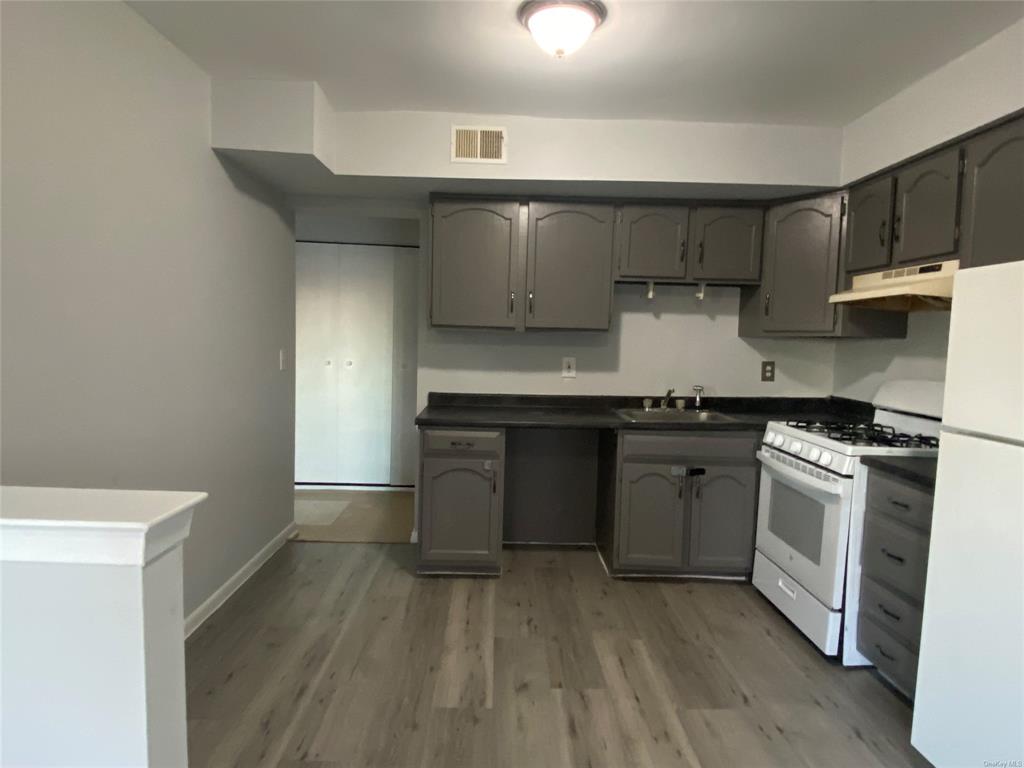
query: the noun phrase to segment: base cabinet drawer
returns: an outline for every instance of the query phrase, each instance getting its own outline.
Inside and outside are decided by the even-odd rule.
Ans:
[[[919,601],[923,601],[928,560],[929,538],[926,533],[910,528],[869,510],[866,518],[862,557],[862,566],[864,575]]]
[[[906,694],[912,698],[915,692],[918,661],[917,654],[893,635],[877,624],[869,615],[862,611],[859,616],[857,646],[859,651],[876,665],[877,669],[881,672]]]
[[[868,474],[867,491],[867,505],[873,510],[883,513],[911,526],[928,530],[931,526],[933,495],[918,487],[886,474],[871,469]]]
[[[860,597],[860,611],[868,616],[880,625],[915,649],[919,648],[921,627],[923,615],[921,605],[902,597],[866,576],[862,581]]]

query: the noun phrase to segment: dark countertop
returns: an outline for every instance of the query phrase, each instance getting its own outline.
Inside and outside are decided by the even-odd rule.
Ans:
[[[705,409],[730,416],[734,420],[719,422],[629,422],[614,411],[619,408],[640,408],[643,397],[514,395],[490,395],[430,393],[427,407],[415,418],[418,426],[428,426],[608,429],[653,430],[690,430],[761,431],[768,421],[789,419],[822,420],[845,418],[870,418],[874,411],[870,404],[842,398],[797,398],[705,397]],[[688,410],[693,408],[692,398],[686,398]]]
[[[862,464],[872,469],[876,469],[915,484],[930,491],[934,491],[937,465],[937,458],[925,457],[899,457],[877,456],[865,456],[860,459]]]

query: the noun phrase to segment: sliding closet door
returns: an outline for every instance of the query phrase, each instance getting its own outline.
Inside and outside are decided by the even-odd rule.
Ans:
[[[395,249],[381,247],[298,243],[297,247],[296,300],[296,483],[391,484],[391,465],[395,315]]]

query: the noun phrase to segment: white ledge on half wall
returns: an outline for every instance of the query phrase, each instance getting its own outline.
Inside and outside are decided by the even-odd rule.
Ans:
[[[208,494],[202,492],[84,489],[13,486],[3,486],[0,490],[0,559],[4,562],[37,562],[143,566],[184,540],[189,535],[193,508],[207,498]]]
[[[182,544],[189,533],[194,507],[208,497],[206,493],[3,486],[0,490],[0,633],[4,639],[0,665],[4,702],[0,712],[0,765],[187,766],[182,579]]]

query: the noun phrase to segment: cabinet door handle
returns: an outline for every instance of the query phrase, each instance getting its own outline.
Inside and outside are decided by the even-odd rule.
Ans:
[[[687,251],[687,241],[683,239],[680,243],[679,254],[679,259],[681,267],[685,270]]]
[[[881,645],[876,643],[875,646],[879,653],[885,658],[890,661],[896,661],[895,657],[889,654],[883,649]]]
[[[702,497],[702,490],[703,482],[699,477],[695,482],[695,498],[699,501]]]
[[[905,564],[905,558],[901,556],[894,554],[890,552],[883,546],[880,551],[887,557],[901,565]]]
[[[880,247],[885,245],[885,231],[887,220],[882,220],[880,224],[878,234]]]
[[[510,315],[514,315],[515,301],[515,292],[514,290],[510,292],[510,300],[509,311]]]
[[[492,494],[496,494],[497,490],[496,475],[496,471],[492,470],[491,472],[492,486]]]
[[[901,616],[887,609],[882,603],[878,603],[878,607],[881,612],[886,616],[895,621],[901,621]]]
[[[767,291],[765,295],[764,304],[764,316],[767,317],[769,316],[771,303],[771,292]]]
[[[534,313],[534,292],[529,290],[528,295],[528,310],[531,315],[535,314]]]
[[[891,505],[905,511],[910,511],[910,505],[904,502],[899,501],[892,498],[887,499]]]
[[[704,261],[704,241],[700,240],[698,247],[698,265],[703,269]]]
[[[684,476],[680,474],[677,479],[677,496],[679,499],[683,499],[683,494]]]
[[[893,242],[897,244],[901,243],[901,238],[902,218],[900,214],[898,214],[894,217],[893,228]]]

